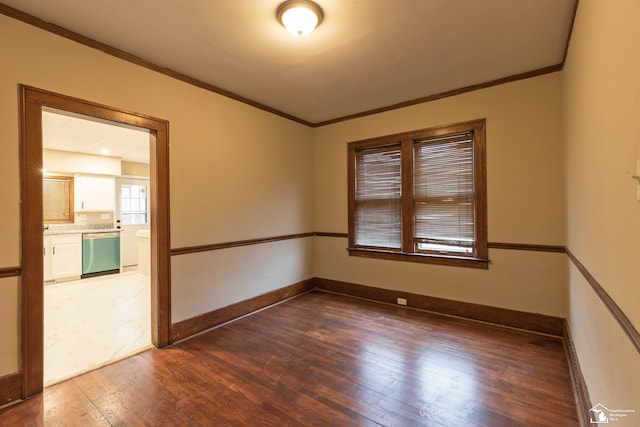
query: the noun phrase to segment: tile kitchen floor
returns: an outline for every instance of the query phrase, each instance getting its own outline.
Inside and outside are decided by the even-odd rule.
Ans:
[[[48,386],[111,363],[152,347],[151,340],[150,299],[150,277],[131,271],[126,273],[109,275],[74,281],[46,285],[44,289],[44,385]]]

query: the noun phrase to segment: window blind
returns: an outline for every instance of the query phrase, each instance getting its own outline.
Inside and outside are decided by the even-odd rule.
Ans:
[[[43,180],[43,219],[47,222],[73,222],[72,207],[72,194],[73,178],[69,177],[58,178],[54,177],[45,177]]]
[[[348,142],[348,171],[349,255],[384,259],[488,269],[487,233],[485,119]]]
[[[462,255],[471,255],[475,253],[475,207],[473,133],[470,132],[440,137],[433,137],[414,143],[414,239],[416,250],[431,253],[450,253]]]
[[[402,190],[401,155],[400,144],[388,146],[371,149],[356,150],[355,156],[355,243],[359,246],[382,248],[401,250],[401,202]]]

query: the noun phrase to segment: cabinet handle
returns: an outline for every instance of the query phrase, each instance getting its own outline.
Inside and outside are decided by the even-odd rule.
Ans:
[[[55,255],[55,247],[53,247],[53,253],[51,254]]]

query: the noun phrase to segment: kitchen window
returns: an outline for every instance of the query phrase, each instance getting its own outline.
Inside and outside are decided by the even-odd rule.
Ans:
[[[349,255],[482,268],[488,268],[486,201],[485,119],[348,143],[349,171]]]
[[[73,177],[67,176],[45,176],[43,179],[43,219],[45,224],[58,223],[74,223],[74,181]]]

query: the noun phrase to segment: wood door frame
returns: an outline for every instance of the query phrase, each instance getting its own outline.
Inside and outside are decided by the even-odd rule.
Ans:
[[[43,147],[42,138],[42,114],[43,106],[148,129],[150,133],[151,272],[151,306],[152,340],[155,346],[160,348],[171,344],[170,328],[171,324],[170,275],[169,166],[169,144],[168,137],[169,125],[167,121],[19,84],[20,104],[21,232],[21,351],[22,399],[43,391],[44,355],[44,301],[42,245],[43,225],[42,192]]]

